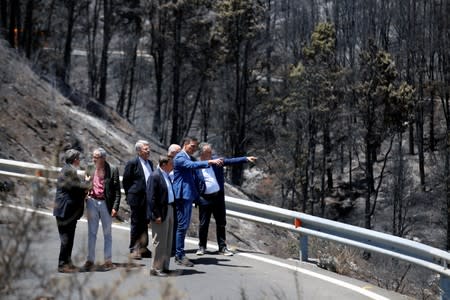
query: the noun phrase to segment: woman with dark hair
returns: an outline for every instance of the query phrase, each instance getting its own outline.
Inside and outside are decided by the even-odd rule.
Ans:
[[[56,218],[57,225],[61,243],[58,264],[58,271],[64,273],[69,273],[79,271],[72,263],[71,258],[76,226],[77,222],[83,214],[85,198],[89,187],[89,183],[84,181],[77,175],[77,171],[80,165],[80,152],[74,149],[70,149],[65,152],[65,164],[60,173],[57,180],[57,187],[53,213]]]

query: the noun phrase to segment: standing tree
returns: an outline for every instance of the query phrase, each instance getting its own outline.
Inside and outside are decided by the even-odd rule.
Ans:
[[[64,47],[63,60],[63,64],[60,76],[63,81],[68,85],[70,78],[70,74],[72,51],[73,33],[73,29],[75,22],[75,12],[76,0],[66,0],[64,3],[67,9],[67,27]]]
[[[333,180],[331,158],[331,136],[333,125],[337,115],[338,78],[341,72],[335,61],[335,30],[333,25],[329,23],[319,23],[311,36],[311,43],[303,50],[304,64],[299,64],[291,73],[291,93],[285,103],[294,114],[289,114],[289,118],[298,119],[288,128],[306,128],[305,140],[306,146],[298,145],[294,147],[304,154],[297,157],[296,165],[303,169],[302,181],[301,181],[303,197],[301,209],[305,211],[309,197],[320,197],[321,215],[324,215],[325,204],[324,206],[325,193],[333,188]],[[322,139],[322,152],[318,153],[317,146],[320,135]],[[320,169],[319,183],[316,183],[315,169]],[[311,202],[310,212],[314,213],[314,198]],[[321,159],[316,163],[317,154],[321,154]],[[293,142],[299,140],[292,137]],[[300,136],[300,132],[293,135]],[[304,125],[298,126],[298,122]],[[318,191],[318,194],[313,191]]]
[[[338,105],[338,78],[342,76],[340,68],[337,64],[335,55],[336,49],[336,40],[335,29],[333,25],[329,23],[319,23],[312,34],[311,39],[311,44],[304,48],[306,74],[304,82],[308,85],[305,90],[311,92],[304,97],[311,98],[313,103],[312,110],[316,112],[319,129],[322,133],[322,153],[321,168],[320,200],[321,214],[323,217],[325,206],[324,200],[326,190],[330,191],[333,187],[333,176],[331,160],[332,144],[331,137],[331,133],[333,126],[333,120],[336,119]]]
[[[182,38],[183,8],[183,3],[175,0],[172,10],[173,15],[172,30],[172,102],[172,123],[170,139],[170,143],[178,143],[181,139],[180,122],[182,125],[184,116],[180,111],[183,107],[181,91],[181,77],[183,56],[182,55]]]
[[[261,30],[261,23],[264,19],[263,11],[264,9],[257,1],[249,0],[226,0],[224,1],[219,1],[216,8],[218,21],[216,30],[217,34],[220,38],[223,50],[223,55],[222,60],[226,63],[225,68],[229,68],[232,92],[230,94],[227,90],[226,100],[228,104],[226,122],[230,125],[226,133],[228,138],[232,156],[244,156],[247,142],[247,125],[249,113],[249,92],[251,80],[252,63],[256,53],[255,42]],[[242,184],[242,179],[243,165],[237,165],[232,167],[231,182],[238,185]]]
[[[103,34],[101,56],[99,70],[99,79],[100,83],[99,88],[98,99],[97,99],[100,103],[104,104],[106,103],[107,83],[107,72],[109,49],[109,44],[111,40],[112,34],[113,17],[113,0],[103,0]]]
[[[8,40],[11,46],[13,47],[17,47],[18,45],[18,40],[19,32],[21,31],[20,24],[20,19],[21,15],[20,10],[20,0],[11,0],[13,1],[9,1],[9,21],[8,36]]]
[[[149,34],[150,38],[149,52],[153,59],[153,66],[155,77],[154,81],[156,91],[153,115],[152,134],[156,136],[162,143],[166,135],[164,128],[168,127],[163,120],[167,119],[163,117],[163,111],[162,107],[163,103],[164,81],[165,68],[167,52],[167,33],[170,20],[169,17],[169,11],[166,0],[150,1],[146,7],[146,12],[150,22]]]
[[[8,3],[7,0],[0,0],[0,23],[1,33],[6,32],[7,30],[7,7]]]
[[[25,55],[29,60],[31,56],[33,38],[34,38],[33,14],[34,10],[35,0],[27,0],[26,5],[25,12],[24,31],[22,37],[22,41],[21,43],[23,48],[25,52]]]
[[[396,90],[392,94],[392,99],[388,106],[386,120],[392,132],[397,138],[397,146],[392,171],[392,177],[393,179],[389,185],[389,190],[393,190],[388,197],[392,198],[393,207],[392,230],[392,234],[402,237],[407,234],[408,228],[408,212],[411,201],[411,195],[408,191],[408,186],[412,186],[412,182],[410,174],[411,172],[405,161],[403,146],[403,134],[407,129],[407,125],[412,119],[413,106],[412,101],[414,92],[411,86],[404,83]]]
[[[137,51],[142,32],[141,9],[142,9],[138,0],[132,0],[134,1],[129,1],[118,8],[118,17],[120,21],[120,26],[122,37],[122,48],[124,53],[124,57],[120,62],[120,68],[121,72],[120,76],[120,83],[118,89],[118,100],[116,104],[116,111],[129,120],[131,120],[131,110],[133,106],[136,107],[136,103],[132,102],[135,86],[135,78],[137,59]]]
[[[98,89],[98,72],[98,48],[97,37],[99,34],[99,23],[101,7],[101,0],[93,0],[93,2],[85,6],[86,11],[85,15],[86,21],[86,39],[88,75],[89,83],[88,91],[90,96],[96,98]]]
[[[361,54],[361,68],[360,72],[361,76],[360,80],[355,87],[355,91],[358,97],[358,101],[357,105],[360,115],[362,140],[363,138],[364,159],[363,168],[365,173],[366,185],[365,218],[365,227],[371,229],[371,219],[375,210],[379,188],[381,186],[387,158],[392,147],[392,134],[393,121],[398,122],[403,122],[407,120],[401,112],[408,111],[407,105],[412,98],[407,96],[412,93],[410,87],[404,83],[397,87],[396,79],[398,75],[393,62],[389,54],[380,50],[373,43],[369,43],[369,48]],[[377,161],[377,155],[382,149],[382,143],[387,137],[391,138],[390,144],[388,148],[384,153],[383,166],[379,175],[379,181],[375,189],[374,169],[374,165]]]

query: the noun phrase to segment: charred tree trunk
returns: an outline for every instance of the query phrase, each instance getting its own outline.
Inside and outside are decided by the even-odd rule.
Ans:
[[[135,73],[137,58],[137,54],[138,40],[134,40],[135,43],[132,52],[131,57],[130,68],[128,74],[129,78],[128,87],[128,93],[126,109],[126,117],[127,119],[131,119],[131,109],[133,106],[133,100],[132,102],[133,97],[134,83]],[[134,103],[134,107],[136,107],[136,103]]]
[[[233,156],[236,157],[243,156],[245,151],[246,135],[246,123],[247,111],[248,93],[247,93],[249,84],[248,71],[249,66],[248,65],[250,45],[250,41],[246,41],[244,48],[244,52],[242,66],[242,70],[240,70],[240,60],[237,60],[236,69],[236,98],[236,107],[237,123],[236,128],[238,133],[233,144]],[[232,167],[231,180],[234,185],[241,185],[243,180],[242,176],[243,172],[243,164],[237,164]],[[239,73],[242,77],[242,83],[241,85]]]
[[[109,44],[111,39],[111,28],[112,24],[111,20],[112,16],[112,0],[103,0],[103,10],[104,14],[103,19],[103,42],[100,62],[99,71],[99,91],[98,102],[104,104],[106,103],[107,85],[107,73]]]
[[[24,30],[21,43],[24,50],[27,58],[30,59],[31,55],[33,38],[33,16],[34,4],[34,0],[28,0],[26,4]]]
[[[424,138],[423,131],[424,131],[423,127],[424,123],[423,119],[424,117],[423,104],[424,100],[423,87],[423,77],[422,72],[420,72],[418,85],[419,84],[418,90],[419,90],[418,94],[419,100],[417,105],[416,114],[416,133],[417,139],[416,137],[417,146],[419,161],[419,167],[420,181],[421,187],[424,192],[425,188],[425,170],[424,147]]]
[[[161,24],[164,17],[158,16],[158,24],[161,26],[157,29],[153,25],[151,30],[153,39],[152,40],[151,50],[150,51],[154,61],[154,65],[156,96],[156,101],[153,115],[152,134],[158,137],[158,139],[162,142],[165,136],[161,127],[162,119],[162,108],[163,86],[164,63],[165,61],[165,51],[164,32]],[[163,30],[158,32],[157,30]]]
[[[12,0],[14,1],[10,1],[9,17],[9,21],[8,40],[9,42],[12,47],[18,47],[18,40],[20,29],[20,0]]]
[[[176,9],[175,12],[174,37],[173,58],[172,81],[173,86],[172,101],[172,123],[170,143],[177,143],[181,140],[180,133],[180,115],[180,91],[181,87],[180,78],[182,57],[181,56],[181,38],[182,12],[180,9]]]
[[[2,31],[6,32],[7,28],[7,7],[8,3],[7,0],[0,0],[0,26],[2,30]]]
[[[75,0],[70,0],[66,2],[68,11],[66,36],[64,49],[63,60],[63,67],[61,71],[61,79],[67,84],[69,84],[70,76],[71,54],[72,50],[73,30],[74,25],[75,21]]]

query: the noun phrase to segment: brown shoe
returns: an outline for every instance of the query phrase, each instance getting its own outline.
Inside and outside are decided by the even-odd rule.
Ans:
[[[85,272],[93,271],[94,269],[94,263],[91,261],[86,261],[84,265],[82,266],[81,270]]]
[[[188,267],[193,267],[194,265],[195,264],[191,261],[185,256],[182,258],[178,258],[176,255],[175,258],[175,263],[179,265],[182,265]]]
[[[109,260],[107,260],[103,265],[103,269],[104,271],[108,271],[114,269],[115,269],[115,265]]]

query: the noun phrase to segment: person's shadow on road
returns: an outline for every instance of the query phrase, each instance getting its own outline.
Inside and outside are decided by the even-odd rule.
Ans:
[[[196,265],[218,265],[228,267],[248,268],[250,268],[250,266],[243,265],[229,264],[225,262],[231,262],[231,259],[218,258],[214,257],[204,257],[206,256],[190,260]]]
[[[195,270],[197,269],[190,268],[188,269],[181,269],[171,270],[168,275],[171,276],[183,276],[190,275],[203,274],[206,272]]]

